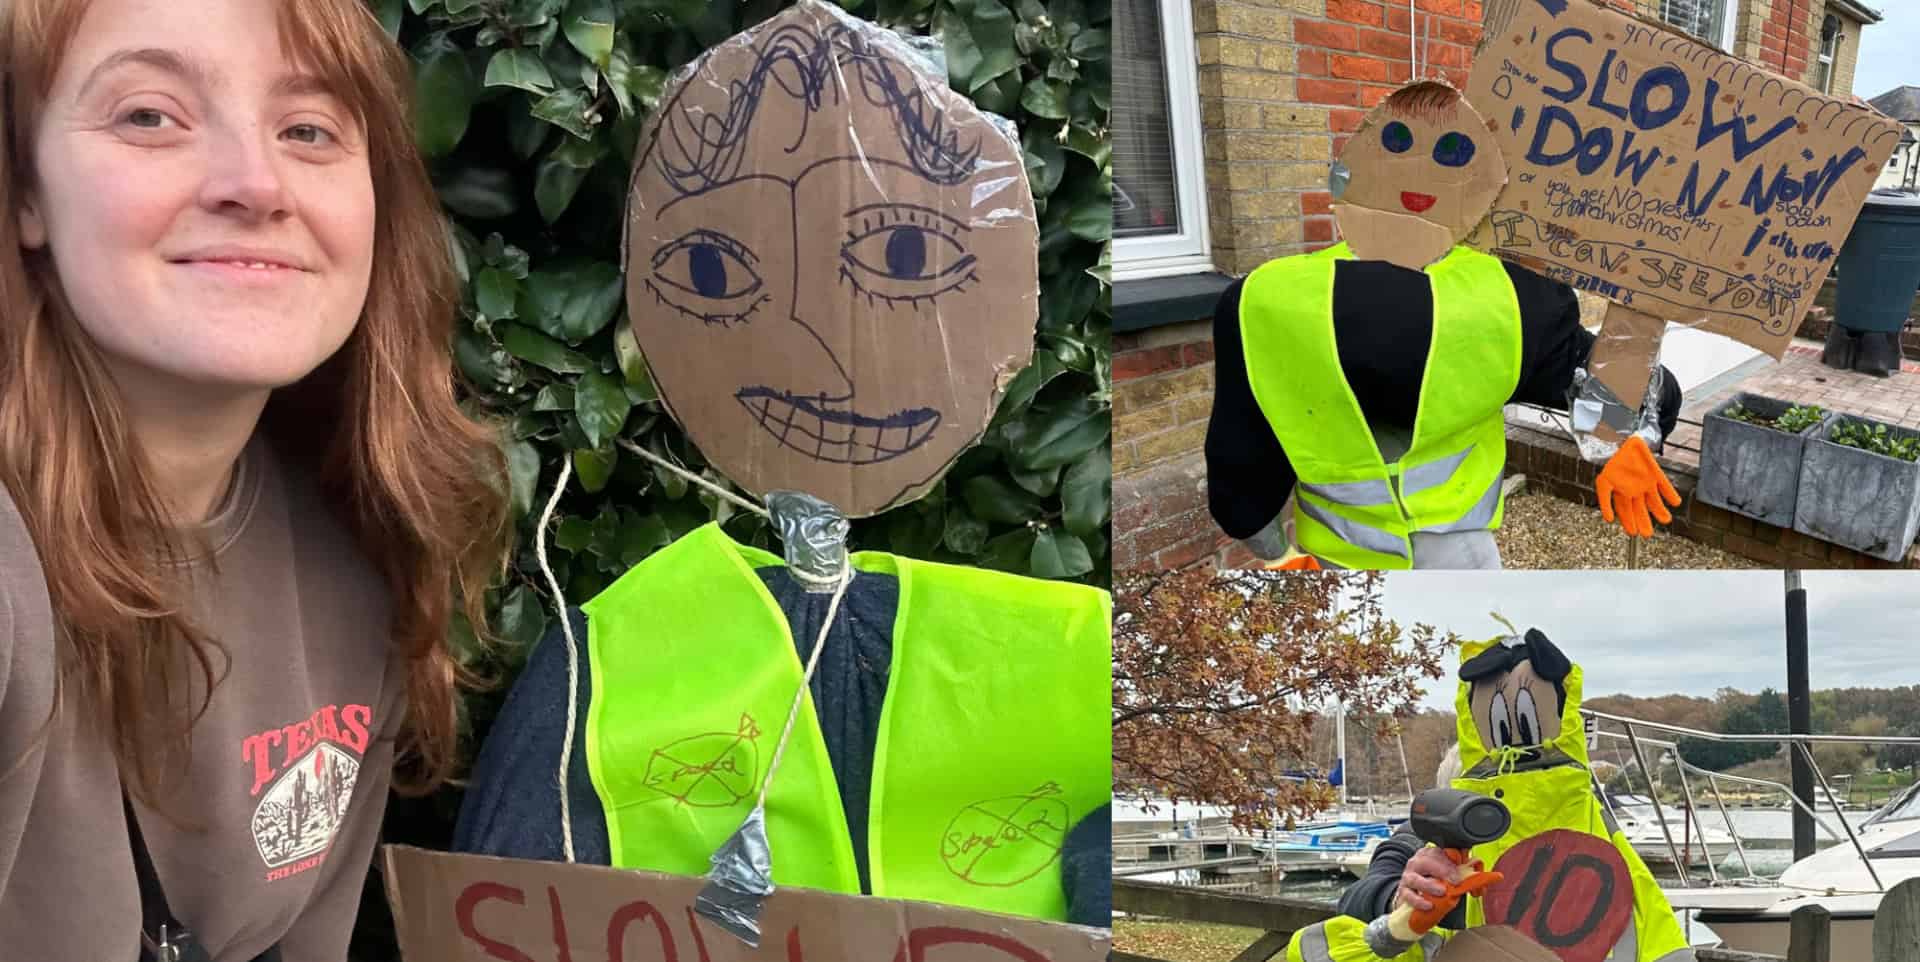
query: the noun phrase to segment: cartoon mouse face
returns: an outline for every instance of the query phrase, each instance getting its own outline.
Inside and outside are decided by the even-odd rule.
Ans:
[[[1488,211],[1506,180],[1503,156],[1484,119],[1453,88],[1438,82],[1421,82],[1399,89],[1379,105],[1350,139],[1339,157],[1350,174],[1335,209],[1344,237],[1360,258],[1388,260],[1417,268],[1438,259],[1470,232]]]
[[[1474,724],[1483,745],[1491,751],[1504,747],[1535,748],[1551,743],[1562,731],[1561,717],[1565,701],[1564,683],[1572,664],[1544,634],[1531,628],[1519,645],[1497,645],[1468,661],[1460,670],[1460,679],[1471,684],[1470,702]]]

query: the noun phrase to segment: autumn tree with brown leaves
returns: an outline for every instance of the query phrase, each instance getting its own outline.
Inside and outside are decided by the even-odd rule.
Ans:
[[[1194,570],[1118,577],[1115,588],[1113,731],[1115,793],[1125,796],[1148,796],[1229,807],[1242,827],[1257,827],[1311,814],[1332,800],[1327,785],[1286,780],[1281,773],[1311,763],[1311,734],[1316,715],[1342,701],[1353,717],[1401,718],[1413,713],[1427,683],[1444,675],[1443,656],[1459,639],[1421,623],[1405,629],[1382,613],[1380,572],[1310,573]]]

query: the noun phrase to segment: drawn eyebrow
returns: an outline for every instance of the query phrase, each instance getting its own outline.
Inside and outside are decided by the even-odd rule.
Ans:
[[[205,88],[212,85],[212,75],[202,64],[184,57],[174,51],[161,48],[138,48],[117,51],[99,62],[81,85],[77,99],[84,98],[88,91],[104,77],[117,70],[128,66],[139,65],[178,76],[197,87]],[[301,96],[338,96],[332,85],[318,75],[307,72],[294,72],[281,75],[268,90],[274,98]]]
[[[866,212],[877,210],[910,210],[943,220],[957,230],[968,232],[972,230],[971,226],[938,210],[918,204],[899,202],[881,202],[858,206],[846,212],[844,218],[852,218]]]

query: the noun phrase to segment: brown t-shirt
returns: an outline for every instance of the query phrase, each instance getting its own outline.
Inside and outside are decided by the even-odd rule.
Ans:
[[[140,824],[171,907],[219,962],[246,962],[278,942],[287,962],[343,962],[387,798],[395,734],[405,710],[403,664],[389,649],[389,596],[377,572],[303,478],[283,469],[258,439],[248,449],[207,531],[213,557],[194,560],[194,615],[228,650],[232,666],[193,732],[192,757],[173,808],[204,828],[185,831],[141,807]],[[41,744],[33,740],[54,699],[56,635],[39,558],[12,501],[0,490],[0,958],[119,962],[137,959],[140,907],[116,769],[100,735],[70,698]]]

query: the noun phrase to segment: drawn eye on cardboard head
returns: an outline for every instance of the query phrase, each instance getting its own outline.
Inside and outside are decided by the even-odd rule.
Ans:
[[[1344,146],[1336,165],[1334,213],[1343,237],[1358,258],[1387,261],[1418,270],[1442,258],[1484,218],[1506,181],[1505,160],[1486,120],[1452,87],[1440,81],[1423,81],[1400,88],[1374,108]]]
[[[710,462],[747,491],[796,490],[827,500],[851,517],[867,516],[918,496],[983,432],[1006,383],[1030,361],[1038,299],[1037,224],[1019,143],[964,98],[946,87],[898,36],[810,0],[716,46],[674,79],[638,141],[627,223],[627,296],[631,326],[667,407]]]
[[[1560,733],[1566,694],[1564,683],[1573,666],[1563,653],[1540,631],[1530,628],[1520,643],[1495,645],[1461,665],[1458,678],[1470,685],[1473,721],[1482,743],[1489,751],[1504,747],[1535,748],[1551,743]]]

